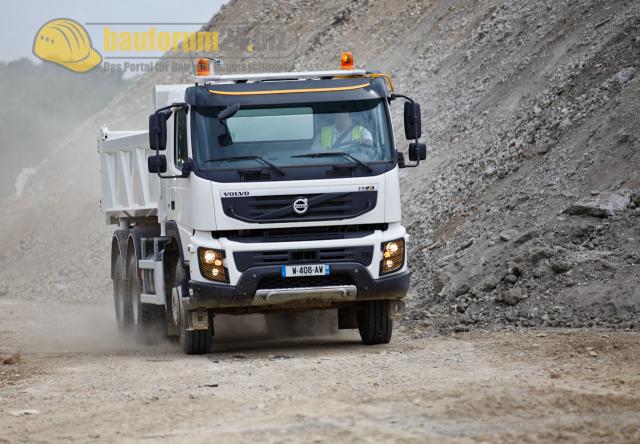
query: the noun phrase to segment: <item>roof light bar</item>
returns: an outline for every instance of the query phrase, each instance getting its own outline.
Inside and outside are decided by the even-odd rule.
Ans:
[[[327,78],[353,76],[363,76],[367,74],[367,71],[363,69],[357,69],[355,70],[342,70],[320,71],[296,72],[263,73],[251,74],[237,74],[215,75],[204,77],[198,77],[197,80],[201,82],[222,82],[245,81],[282,80],[299,80],[317,78]]]

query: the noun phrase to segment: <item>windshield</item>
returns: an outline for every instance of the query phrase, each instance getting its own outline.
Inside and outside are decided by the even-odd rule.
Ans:
[[[335,164],[387,162],[393,159],[390,132],[385,106],[381,99],[360,101],[277,105],[249,107],[243,106],[231,117],[226,120],[227,130],[217,116],[224,108],[216,107],[196,107],[194,115],[194,150],[197,163],[201,169],[216,169],[253,167],[265,161],[277,166],[293,166],[327,164]]]

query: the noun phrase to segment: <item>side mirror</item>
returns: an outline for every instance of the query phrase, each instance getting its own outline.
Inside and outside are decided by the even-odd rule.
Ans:
[[[410,143],[409,148],[409,157],[410,161],[418,161],[425,160],[427,152],[426,144],[422,143]]]
[[[165,110],[154,113],[149,116],[149,144],[151,150],[166,150],[167,130],[167,126],[166,122],[172,113],[171,110]]]
[[[165,155],[153,155],[148,157],[148,167],[149,173],[156,174],[162,173],[166,172],[167,168],[167,163]]]
[[[413,102],[404,102],[404,123],[405,135],[407,140],[415,140],[421,138],[421,115],[420,104]]]

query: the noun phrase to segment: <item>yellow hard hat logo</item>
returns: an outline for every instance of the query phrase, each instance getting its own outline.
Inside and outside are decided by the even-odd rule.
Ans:
[[[93,48],[88,34],[84,27],[72,19],[54,19],[44,24],[36,35],[33,47],[33,53],[40,59],[57,64],[75,72],[85,73],[91,70],[101,63],[102,59],[101,55]]]

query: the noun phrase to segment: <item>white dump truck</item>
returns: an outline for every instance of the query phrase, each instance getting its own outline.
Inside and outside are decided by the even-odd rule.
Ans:
[[[338,312],[338,328],[358,328],[364,345],[387,343],[391,337],[393,321],[404,309],[403,299],[409,287],[410,273],[407,264],[408,235],[401,223],[399,169],[418,165],[426,156],[426,147],[421,142],[420,106],[408,97],[394,93],[390,76],[353,67],[352,54],[343,52],[341,69],[332,71],[221,75],[212,73],[210,59],[198,59],[194,84],[156,86],[153,93],[154,110],[147,131],[111,131],[103,127],[98,138],[102,178],[101,208],[107,223],[117,225],[111,244],[111,274],[118,327],[144,339],[156,335],[178,336],[181,347],[188,354],[207,353],[212,345],[215,315],[263,313],[267,318],[292,323],[302,311],[332,309]],[[398,99],[404,101],[404,133],[410,142],[407,161],[395,147],[389,107]]]

